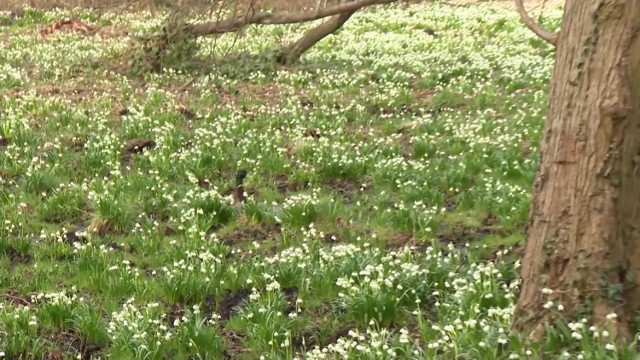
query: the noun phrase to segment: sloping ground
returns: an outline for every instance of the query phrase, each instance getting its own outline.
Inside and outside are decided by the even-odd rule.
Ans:
[[[295,66],[279,67],[269,61],[272,50],[298,36],[307,26],[250,28],[243,36],[200,39],[190,58],[166,61],[164,73],[132,77],[120,63],[131,36],[158,28],[161,21],[140,13],[102,14],[79,10],[77,25],[60,23],[69,13],[31,10],[2,30],[0,52],[0,184],[0,353],[7,358],[211,359],[372,358],[376,358],[458,359],[555,358],[560,357],[609,358],[605,334],[582,323],[551,333],[545,344],[532,344],[509,330],[517,284],[518,260],[512,254],[522,240],[553,59],[552,50],[522,27],[514,11],[490,4],[460,8],[438,5],[391,6],[358,13],[338,35],[325,39]],[[247,169],[247,203],[238,206],[233,199],[236,172]],[[560,12],[551,10],[545,27],[557,29]]]

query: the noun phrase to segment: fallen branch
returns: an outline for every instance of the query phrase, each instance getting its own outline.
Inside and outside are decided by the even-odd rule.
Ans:
[[[199,36],[235,32],[246,26],[255,24],[268,25],[301,23],[312,21],[327,17],[355,11],[367,6],[392,3],[399,0],[361,0],[337,5],[329,6],[317,11],[279,12],[275,13],[271,13],[259,11],[258,12],[250,11],[245,15],[231,19],[195,24],[189,24],[185,26],[185,30],[189,31],[193,34]]]
[[[301,56],[305,52],[317,43],[343,26],[348,20],[357,10],[352,10],[334,16],[327,21],[309,30],[298,40],[285,48],[286,49],[281,50],[277,58],[278,62],[282,64],[285,64],[297,61]]]
[[[556,46],[558,36],[558,32],[552,33],[544,29],[531,18],[524,7],[523,0],[514,0],[519,14],[523,22],[527,27],[539,37],[552,45]]]

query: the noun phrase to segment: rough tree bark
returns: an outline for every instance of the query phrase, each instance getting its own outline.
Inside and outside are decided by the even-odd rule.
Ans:
[[[352,10],[332,17],[327,21],[309,30],[298,40],[280,51],[277,60],[280,64],[287,64],[297,61],[305,52],[327,36],[333,33],[343,26],[347,21],[357,10]]]
[[[568,0],[565,5],[562,29],[557,37],[556,60],[551,83],[550,101],[541,148],[540,165],[535,182],[521,273],[522,282],[513,327],[536,340],[543,336],[545,323],[557,320],[574,320],[586,317],[619,335],[618,339],[630,338],[635,312],[640,308],[640,166],[640,0]],[[615,312],[619,316],[616,322],[606,321],[606,315]],[[548,310],[542,306],[550,300],[556,305]],[[550,295],[540,292],[545,287],[554,291]],[[557,304],[563,304],[564,310],[558,311]]]

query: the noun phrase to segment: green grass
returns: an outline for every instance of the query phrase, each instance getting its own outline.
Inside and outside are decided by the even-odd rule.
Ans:
[[[0,163],[0,331],[0,352],[8,359],[102,358],[107,359],[287,359],[354,358],[477,359],[550,358],[631,359],[633,354],[606,350],[610,340],[581,322],[555,327],[544,343],[534,344],[510,331],[518,280],[519,255],[537,160],[554,52],[521,25],[515,11],[487,3],[469,7],[434,5],[377,8],[357,14],[336,36],[327,37],[294,66],[280,68],[266,60],[276,45],[295,39],[310,24],[295,27],[267,26],[238,38],[198,39],[194,58],[182,63],[169,62],[164,73],[132,77],[115,64],[128,48],[124,30],[142,34],[162,23],[139,14],[96,15],[84,10],[77,16],[102,28],[100,37],[60,31],[42,40],[39,27],[68,14],[33,10],[7,28],[0,47],[0,134],[3,142]],[[247,203],[240,209],[232,202],[235,172],[246,168]],[[561,12],[548,10],[545,26],[558,28]],[[124,151],[134,141],[155,143],[137,154]],[[233,45],[233,56],[221,57]],[[424,29],[436,29],[435,38]]]

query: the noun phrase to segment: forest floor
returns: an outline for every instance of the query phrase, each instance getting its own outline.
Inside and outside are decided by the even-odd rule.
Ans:
[[[340,32],[321,41],[297,64],[284,67],[272,62],[273,50],[296,39],[310,25],[250,27],[240,36],[228,35],[185,43],[164,60],[162,73],[131,73],[146,58],[129,46],[133,38],[159,29],[163,19],[143,13],[75,11],[76,23],[64,23],[70,12],[29,9],[16,18],[0,14],[0,143],[0,214],[0,353],[11,359],[109,358],[114,359],[267,359],[363,357],[374,358],[460,359],[553,358],[560,353],[580,354],[580,344],[559,331],[544,344],[531,344],[509,330],[518,282],[519,248],[522,241],[547,101],[547,91],[554,51],[524,28],[514,10],[492,2],[462,7],[441,4],[377,7],[358,13]],[[235,175],[241,168],[249,172],[244,184],[248,199],[242,207],[234,204]],[[548,8],[542,25],[557,30],[562,11]],[[596,338],[587,343],[592,351],[606,350]]]

